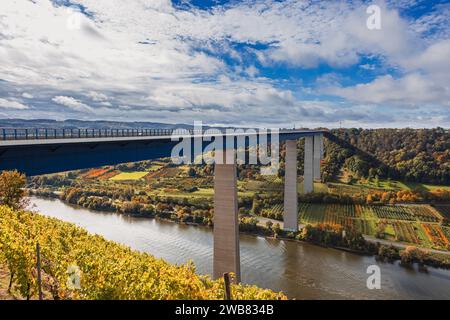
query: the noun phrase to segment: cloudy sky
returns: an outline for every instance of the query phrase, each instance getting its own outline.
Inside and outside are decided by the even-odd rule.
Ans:
[[[237,1],[209,0],[0,0],[0,118],[98,119],[192,123],[195,119],[211,124],[270,126],[385,127],[450,127],[450,1],[409,0],[363,1],[291,1],[259,0]],[[380,8],[380,29],[374,28],[374,11],[367,10],[373,3]]]

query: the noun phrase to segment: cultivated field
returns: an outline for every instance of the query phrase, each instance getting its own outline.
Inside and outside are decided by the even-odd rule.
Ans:
[[[137,171],[135,172],[122,172],[110,178],[109,180],[116,181],[130,181],[142,179],[144,177],[149,173],[147,172],[143,172]]]
[[[425,247],[434,248],[444,250],[450,249],[450,228],[442,224],[443,220],[440,214],[428,205],[400,205],[392,206],[370,205],[338,204],[319,204],[299,203],[299,224],[321,224],[340,225],[353,230],[360,232],[365,235],[376,236],[377,232],[381,232],[386,239],[404,242]],[[283,204],[279,203],[266,208],[262,208],[261,215],[268,218],[279,220],[283,220]]]

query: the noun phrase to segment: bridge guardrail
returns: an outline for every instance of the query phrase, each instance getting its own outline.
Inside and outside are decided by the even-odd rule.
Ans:
[[[0,139],[5,141],[10,140],[25,140],[48,139],[64,139],[95,138],[118,137],[129,137],[152,136],[170,136],[173,134],[185,134],[186,131],[178,129],[52,129],[46,128],[42,129],[36,128],[0,128]],[[200,130],[185,129],[191,134],[200,134]]]
[[[34,140],[57,139],[69,139],[92,138],[125,137],[165,136],[177,135],[185,135],[187,132],[192,135],[201,135],[205,131],[190,129],[62,129],[40,128],[0,128],[0,141],[21,140]],[[282,129],[278,132],[283,133],[291,131],[295,132],[297,129]],[[213,128],[224,132],[225,128]]]

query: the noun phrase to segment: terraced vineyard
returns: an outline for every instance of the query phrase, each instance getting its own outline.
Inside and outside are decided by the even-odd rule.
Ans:
[[[339,212],[340,210],[339,205],[327,205],[325,211],[325,216],[324,223],[334,225],[338,224],[342,224],[342,222],[340,220]]]
[[[447,222],[450,222],[450,205],[438,205],[440,206],[435,206],[435,208],[444,218]]]
[[[395,232],[396,238],[396,240],[404,242],[407,242],[416,244],[420,244],[420,240],[417,234],[413,224],[405,222],[401,222],[397,221],[392,223]]]
[[[431,248],[444,249],[450,248],[449,244],[450,234],[450,227],[441,226],[442,218],[432,208],[427,205],[389,206],[379,206],[344,204],[315,204],[299,203],[299,223],[304,224],[323,224],[340,225],[360,232],[363,234],[374,236],[376,234],[378,225],[382,223],[385,227],[385,233],[387,239],[400,241]],[[282,220],[283,207],[281,205],[271,208],[272,212],[276,212]]]
[[[272,219],[278,220],[282,220],[283,218],[284,205],[282,204],[277,204],[269,208],[265,209],[262,210],[262,216]]]
[[[361,218],[366,219],[377,219],[376,215],[372,207],[373,206],[363,205],[356,205],[356,211],[360,213]]]
[[[440,226],[433,224],[422,224],[423,229],[424,228],[425,232],[430,240],[433,244],[435,246],[439,248],[444,247],[444,248],[450,245],[450,243]]]
[[[363,234],[371,235],[375,234],[376,226],[376,224],[374,220],[370,220],[356,219],[358,220],[354,220],[355,226],[357,230]]]
[[[332,211],[336,212],[337,215],[344,217],[356,218],[357,217],[355,211],[355,205],[349,204],[342,204],[344,205],[338,204],[330,204],[326,206]]]
[[[300,216],[300,221],[301,223],[310,224],[315,224],[324,223],[326,215],[325,211],[327,205],[323,204],[311,204],[303,210],[302,214]]]
[[[299,203],[298,206],[299,212],[299,216],[300,216],[307,210],[310,205],[311,204],[305,203]]]
[[[400,206],[372,206],[373,210],[378,218],[380,219],[384,219],[405,220],[412,221],[416,220],[413,214],[410,213],[407,209],[407,208]]]
[[[411,206],[409,207],[412,211],[414,215],[418,218],[418,220],[425,222],[438,222],[443,219],[441,219],[438,215],[436,215],[433,209],[427,205],[423,206]]]
[[[444,234],[449,241],[450,238],[450,227],[444,226],[441,227],[441,228]]]

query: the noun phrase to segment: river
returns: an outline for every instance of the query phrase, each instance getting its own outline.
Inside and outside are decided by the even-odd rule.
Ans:
[[[373,257],[361,256],[338,250],[324,248],[306,243],[291,242],[246,235],[240,235],[242,282],[287,293],[289,298],[302,299],[450,299],[450,271],[429,268],[427,273],[421,272],[414,268],[404,268],[394,264],[377,262]],[[104,213],[68,205],[56,199],[47,199],[32,197],[31,202],[35,210],[45,215],[76,224],[92,233],[101,235],[108,239],[127,245],[135,249],[146,252],[172,263],[179,264],[192,260],[200,274],[212,274],[212,228],[182,225],[153,219],[134,218],[112,213]],[[368,290],[366,283],[368,276],[367,267],[376,264],[381,268],[381,289]]]

